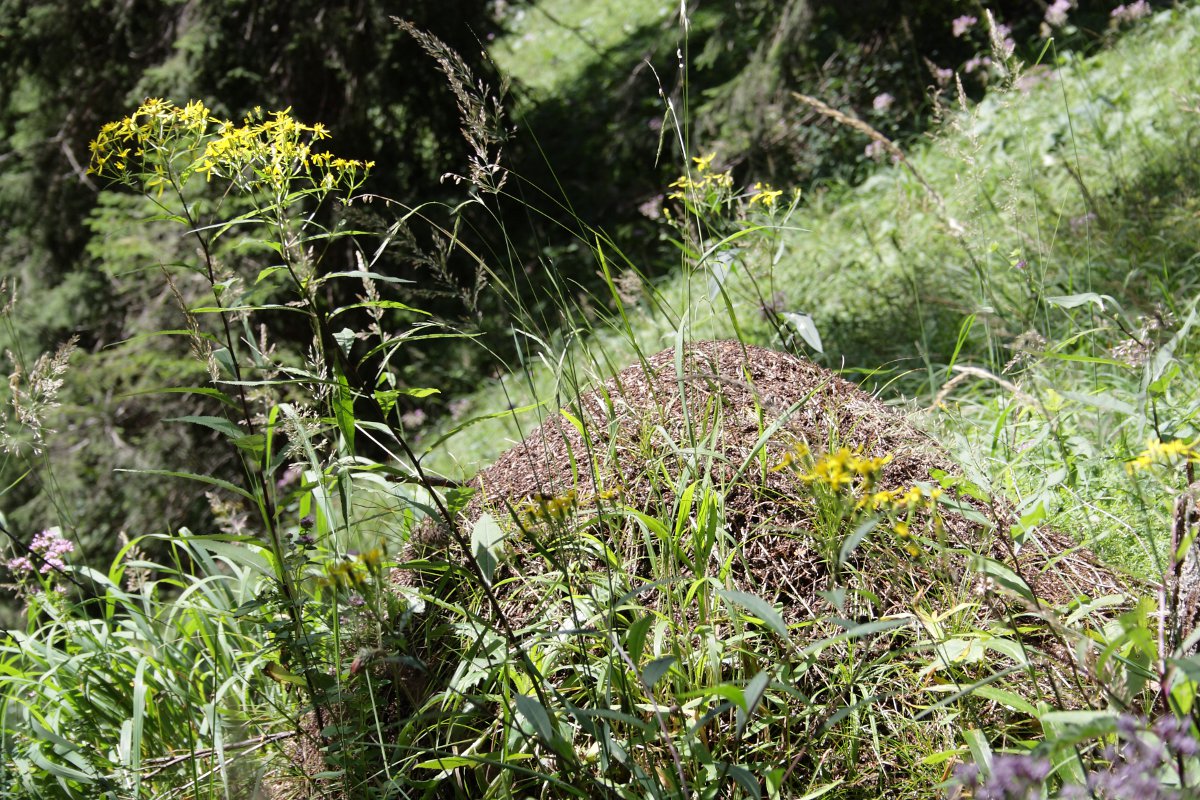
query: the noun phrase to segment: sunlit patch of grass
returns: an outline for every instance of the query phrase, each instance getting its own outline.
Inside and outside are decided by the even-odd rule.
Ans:
[[[507,32],[490,45],[489,53],[503,72],[539,94],[551,95],[559,88],[573,84],[582,72],[607,59],[611,50],[616,48],[641,27],[663,23],[679,6],[657,0],[598,0],[582,3],[571,0],[540,0],[534,3],[517,3],[507,8],[500,20]]]

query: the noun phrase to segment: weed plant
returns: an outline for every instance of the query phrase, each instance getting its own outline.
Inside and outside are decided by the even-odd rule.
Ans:
[[[450,437],[416,448],[397,402],[437,390],[397,384],[388,365],[421,337],[459,335],[429,320],[404,284],[373,268],[394,237],[373,238],[343,222],[354,203],[388,204],[400,225],[426,225],[450,247],[462,246],[420,208],[362,194],[372,165],[323,151],[329,132],[284,110],[219,120],[202,104],[152,100],[98,132],[91,169],[146,199],[153,224],[173,226],[195,247],[188,259],[159,266],[185,322],[181,330],[209,380],[182,390],[220,410],[180,420],[219,432],[243,468],[239,483],[196,472],[171,474],[217,493],[226,530],[133,538],[105,573],[76,562],[53,530],[32,538],[4,527],[18,548],[7,566],[27,606],[25,630],[10,631],[1,649],[3,791],[21,797],[884,797],[1193,796],[1200,773],[1195,725],[1197,568],[1194,301],[1182,241],[1194,227],[1190,183],[1173,181],[1198,87],[1176,86],[1177,96],[1116,95],[1128,108],[1122,125],[1073,110],[1066,73],[1076,71],[1094,99],[1114,97],[1115,72],[1189,63],[1200,16],[1179,8],[1092,62],[1056,62],[1050,89],[1013,91],[953,118],[961,131],[856,190],[828,192],[812,200],[762,184],[743,191],[707,152],[690,158],[667,203],[683,268],[676,284],[648,284],[601,232],[587,231],[615,312],[590,315],[560,294],[564,332],[555,340],[518,315],[513,326],[552,382],[525,371],[531,405],[575,428],[583,445],[557,466],[576,480],[488,511],[472,491],[427,469]],[[961,471],[888,483],[892,453],[856,450],[838,427],[788,434],[811,394],[782,409],[756,395],[750,455],[735,461],[722,448],[734,412],[684,370],[694,337],[768,338],[820,357],[886,341],[899,353],[914,341],[922,367],[897,383],[920,392]],[[584,384],[633,358],[648,366],[665,340],[680,401],[671,424],[650,417],[636,452],[609,453],[595,419],[581,413]],[[495,152],[495,107],[440,41],[407,27],[449,75],[471,144],[470,202],[485,205],[509,180]],[[1116,588],[1070,581],[1067,598],[1041,596],[1020,552],[1048,552],[1056,524],[1108,557]],[[5,448],[42,471],[40,418],[70,357],[66,350],[15,375]],[[744,566],[749,539],[774,534],[815,552],[823,578],[802,610]],[[730,497],[784,475],[804,524],[780,531],[737,524]],[[1165,197],[1163,248],[1124,230],[1121,259],[1104,246],[1132,197]],[[278,315],[298,315],[311,326],[312,346],[300,359],[275,353],[265,332]],[[1017,162],[1029,173],[1045,154],[1072,178],[1063,188],[990,170]],[[638,485],[605,485],[604,457],[629,459]],[[1128,171],[1106,159],[1129,133]],[[355,301],[334,306],[337,283],[362,288]],[[1045,573],[1070,563],[1070,552],[1049,552]],[[973,549],[945,532],[967,522]],[[1054,123],[1042,111],[1069,98]],[[1160,113],[1157,129],[1136,121]]]

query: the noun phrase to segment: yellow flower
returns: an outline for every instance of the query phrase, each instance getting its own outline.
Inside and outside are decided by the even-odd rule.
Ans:
[[[378,570],[382,562],[384,554],[381,548],[375,547],[359,556],[359,561],[370,571],[374,572]]]
[[[1195,463],[1200,461],[1200,455],[1193,445],[1179,440],[1164,442],[1152,437],[1148,439],[1146,449],[1134,459],[1126,464],[1126,470],[1131,474],[1138,471],[1148,469],[1153,466],[1173,466],[1181,462],[1188,462]]]
[[[768,208],[772,208],[777,200],[782,194],[782,190],[775,190],[771,188],[770,184],[758,182],[754,186],[756,193],[750,198],[750,206],[759,203]]]
[[[715,157],[716,153],[715,151],[705,156],[697,157],[693,157],[693,161],[696,165],[697,171],[702,173],[707,171],[711,168],[711,164]]]

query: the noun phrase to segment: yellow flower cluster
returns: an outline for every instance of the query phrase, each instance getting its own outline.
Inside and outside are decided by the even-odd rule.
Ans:
[[[318,585],[324,588],[331,588],[335,591],[342,589],[355,589],[365,585],[368,575],[379,575],[385,554],[381,548],[377,547],[353,557],[343,557],[330,562],[325,567],[325,575],[318,579]]]
[[[852,450],[846,447],[824,454],[813,460],[807,446],[800,442],[786,453],[774,471],[792,468],[806,484],[825,486],[835,494],[847,497],[846,513],[852,517],[863,511],[884,515],[890,522],[892,530],[903,550],[913,558],[921,552],[913,537],[912,527],[928,514],[933,533],[940,537],[944,529],[944,522],[938,510],[938,502],[943,493],[941,489],[926,490],[919,486],[875,491],[884,467],[892,460],[891,455],[876,457],[864,456],[860,449]]]
[[[931,518],[931,525],[934,536],[940,538],[944,530],[944,521],[938,510],[938,502],[943,493],[941,489],[925,490],[918,486],[907,488],[873,493],[860,499],[857,508],[867,508],[878,513],[882,513],[893,521],[892,530],[906,554],[913,558],[920,554],[920,550],[913,538],[910,526],[916,523],[921,512],[927,512]]]
[[[532,526],[542,522],[564,522],[574,510],[577,504],[577,492],[573,489],[561,495],[538,494],[534,499],[527,503],[519,510],[519,514],[525,523]]]
[[[216,118],[204,104],[195,100],[182,107],[158,98],[150,98],[128,117],[105,124],[89,146],[91,156],[88,172],[124,182],[143,181],[145,188],[160,195],[170,183],[181,185],[194,173],[227,179],[247,190],[288,191],[292,179],[306,177],[319,189],[356,188],[375,163],[339,158],[328,152],[313,152],[312,144],[331,136],[322,124],[305,125],[295,120],[288,109],[267,114],[257,107],[239,125]]]
[[[712,162],[717,153],[713,152],[705,156],[696,157],[692,159],[696,166],[697,177],[685,174],[677,179],[668,187],[677,190],[667,195],[668,199],[682,199],[690,195],[706,195],[710,192],[728,191],[734,182],[730,171],[716,172],[712,170]]]
[[[563,523],[579,508],[578,493],[573,489],[559,495],[539,494],[532,500],[522,505],[518,510],[518,516],[522,523],[530,527],[543,523]],[[596,501],[610,502],[618,499],[622,495],[619,488],[600,490],[595,496]]]
[[[1155,438],[1150,438],[1144,451],[1131,461],[1126,463],[1126,469],[1130,474],[1151,468],[1153,466],[1174,466],[1184,463],[1200,463],[1200,452],[1195,448],[1195,443],[1189,444],[1179,440],[1163,442]]]
[[[862,494],[869,494],[875,485],[884,465],[891,461],[891,455],[876,458],[864,457],[859,449],[853,451],[843,446],[837,452],[825,454],[818,458],[810,470],[801,474],[801,479],[810,484],[817,483],[823,484],[837,492],[847,489],[853,489]]]
[[[782,190],[774,190],[768,183],[756,182],[754,186],[756,192],[749,200],[750,205],[760,204],[769,209],[773,208],[778,198],[783,194]]]

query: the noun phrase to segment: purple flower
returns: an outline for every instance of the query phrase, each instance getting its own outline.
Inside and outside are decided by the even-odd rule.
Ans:
[[[22,556],[11,559],[7,563],[7,568],[16,576],[33,572],[34,568],[30,560],[27,556]]]
[[[1123,23],[1130,23],[1150,15],[1152,10],[1146,0],[1137,0],[1127,5],[1121,5],[1117,7],[1111,12],[1111,16],[1118,24]]]
[[[1171,755],[1185,758],[1189,758],[1200,753],[1200,743],[1192,734],[1190,721],[1169,715],[1161,718],[1155,722],[1152,728],[1153,733],[1162,741]]]
[[[954,78],[954,70],[947,68],[934,67],[933,72],[933,76],[939,85],[946,85]]]
[[[952,22],[952,32],[954,37],[959,38],[963,36],[972,26],[978,22],[978,18],[970,15],[965,15],[955,18]]]
[[[1051,765],[1048,759],[1026,754],[997,754],[993,760],[990,776],[981,782],[978,767],[973,764],[960,766],[956,771],[956,778],[962,786],[972,790],[972,796],[978,800],[1029,800],[1040,795],[1040,789],[1051,772]]]
[[[1044,17],[1046,23],[1052,27],[1061,27],[1065,25],[1067,21],[1068,14],[1074,5],[1074,0],[1055,0],[1055,2],[1047,8]]]
[[[971,73],[980,68],[990,66],[992,62],[990,58],[986,56],[976,56],[969,60],[964,64],[963,71],[967,73]]]
[[[1010,26],[1000,23],[996,23],[993,33],[993,39],[997,44],[998,49],[1006,56],[1011,56],[1015,49],[1016,45],[1012,35],[1012,31]]]
[[[882,113],[888,111],[895,102],[895,97],[891,94],[887,92],[883,92],[875,97],[873,101],[873,109],[878,112]]]

